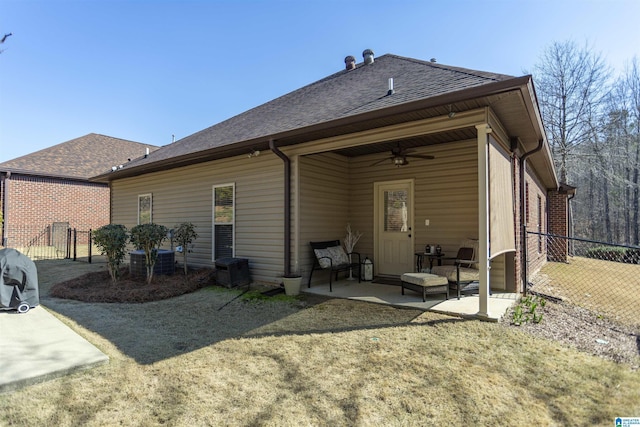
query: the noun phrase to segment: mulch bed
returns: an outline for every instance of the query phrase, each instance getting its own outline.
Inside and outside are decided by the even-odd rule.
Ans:
[[[171,275],[154,275],[151,284],[147,284],[146,278],[130,275],[127,268],[123,268],[120,272],[120,276],[117,283],[112,283],[108,271],[93,272],[55,285],[51,288],[50,295],[54,297],[88,302],[111,303],[140,303],[161,300],[192,292],[214,284],[213,273],[212,269],[200,269],[191,271],[185,276],[183,271],[177,271]]]

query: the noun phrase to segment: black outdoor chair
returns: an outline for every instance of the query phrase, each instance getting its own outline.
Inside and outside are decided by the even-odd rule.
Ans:
[[[356,252],[349,254],[346,253],[339,240],[331,240],[333,241],[309,242],[314,254],[315,261],[309,276],[308,285],[310,289],[313,272],[316,270],[329,270],[329,284],[330,292],[332,292],[332,277],[335,272],[335,279],[338,280],[338,272],[348,272],[357,269],[358,282],[362,281],[360,272],[361,262],[360,254]],[[354,258],[349,256],[357,255],[357,262],[350,262]]]

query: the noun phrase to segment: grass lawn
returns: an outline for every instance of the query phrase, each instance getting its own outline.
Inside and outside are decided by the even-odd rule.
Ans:
[[[306,305],[297,300],[278,299],[265,301],[238,299],[224,308],[239,316],[250,316],[264,308],[281,314],[274,320],[212,342],[143,363],[133,356],[145,350],[129,350],[96,328],[59,313],[59,317],[110,357],[109,364],[0,396],[0,425],[57,426],[168,425],[177,426],[238,425],[289,426],[310,425],[382,425],[386,426],[427,425],[613,425],[617,416],[640,416],[640,374],[626,365],[606,361],[501,325],[346,300],[328,300]],[[198,307],[193,307],[190,317],[201,327],[185,327],[175,339],[185,343],[208,329],[226,329],[226,324],[216,323]],[[236,290],[203,289],[193,294],[204,304],[228,300]],[[121,330],[135,339],[140,349],[150,345],[138,324],[123,317]],[[168,310],[166,322],[145,326],[162,331],[186,313],[175,308],[174,320]],[[88,303],[69,302],[66,314]],[[135,306],[140,313],[159,304],[148,303]],[[101,311],[125,304],[94,304]],[[165,302],[176,306],[182,297]]]
[[[640,264],[626,264],[617,262],[581,257],[570,257],[566,263],[552,262],[547,262],[533,280],[535,284],[533,289],[548,295],[560,297],[569,302],[606,316],[616,321],[633,325],[640,326]]]

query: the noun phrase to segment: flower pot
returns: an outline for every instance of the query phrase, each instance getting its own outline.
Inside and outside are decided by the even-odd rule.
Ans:
[[[285,290],[285,294],[291,296],[299,295],[302,278],[300,275],[295,277],[284,277],[282,278],[284,285]]]

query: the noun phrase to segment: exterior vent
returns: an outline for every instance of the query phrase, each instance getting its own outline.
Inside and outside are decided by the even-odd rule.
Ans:
[[[154,275],[170,275],[174,273],[175,269],[175,252],[170,250],[162,249],[158,249],[156,262],[153,271]],[[135,250],[130,252],[130,274],[133,276],[139,276],[146,277],[147,273],[146,268],[146,258],[144,250]]]
[[[367,49],[363,51],[364,64],[372,64],[374,61],[374,53],[371,49]]]
[[[351,56],[347,56],[344,61],[346,65],[346,70],[352,70],[356,68],[356,62],[355,57],[350,55]]]

